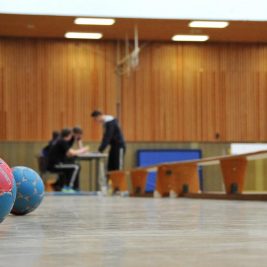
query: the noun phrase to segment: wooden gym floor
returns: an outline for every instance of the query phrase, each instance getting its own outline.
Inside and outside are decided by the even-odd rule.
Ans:
[[[76,267],[85,266],[132,267],[143,266],[164,267],[171,266],[226,267],[266,266],[267,258],[267,202],[247,202],[214,200],[132,198],[85,196],[47,196],[39,209],[30,215],[22,217],[9,216],[0,226],[0,266],[11,267],[23,266],[32,267],[50,267],[69,266]]]

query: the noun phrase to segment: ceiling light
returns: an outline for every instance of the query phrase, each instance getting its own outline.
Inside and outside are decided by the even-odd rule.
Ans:
[[[189,23],[189,27],[198,28],[224,28],[228,26],[229,24],[229,22],[223,21],[193,21]]]
[[[84,25],[112,25],[116,22],[115,21],[114,19],[102,18],[76,18],[74,21],[75,24]]]
[[[173,41],[190,41],[203,42],[208,40],[209,38],[209,36],[205,35],[174,35],[172,38]]]
[[[94,33],[78,32],[68,32],[65,34],[65,38],[82,39],[101,39],[103,37],[102,33]]]

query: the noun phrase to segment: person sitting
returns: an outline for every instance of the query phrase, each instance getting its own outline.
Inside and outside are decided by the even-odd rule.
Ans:
[[[73,136],[70,142],[71,146],[74,145],[75,141],[77,143],[77,147],[80,148],[84,147],[82,139],[83,137],[83,131],[81,127],[78,126],[74,126],[72,130]]]
[[[52,146],[56,143],[60,136],[60,132],[58,131],[53,131],[52,134],[52,138],[44,148],[42,149],[41,154],[42,156],[47,157],[48,157],[49,152]]]
[[[49,152],[48,159],[48,170],[52,172],[59,173],[59,178],[54,185],[54,189],[57,191],[63,190],[62,191],[70,192],[75,191],[72,189],[78,189],[79,174],[80,170],[80,165],[75,163],[75,157],[88,151],[88,147],[82,147],[77,149],[73,149],[72,147],[75,137],[72,130],[68,128],[66,128],[61,131],[60,137],[56,143],[52,147]]]
[[[42,173],[44,173],[48,171],[47,167],[48,161],[48,155],[51,148],[56,142],[58,139],[60,135],[61,134],[57,131],[53,131],[52,134],[52,138],[45,147],[41,150],[39,155],[38,157],[39,171]]]
[[[72,137],[70,141],[67,143],[69,143],[69,147],[74,147],[74,146],[80,149],[84,147],[82,139],[83,135],[83,131],[81,127],[80,126],[76,126],[72,128]],[[74,188],[75,190],[79,190],[79,179],[76,179],[74,184]],[[68,158],[68,163],[70,164],[75,163],[75,157],[71,157],[73,158]]]

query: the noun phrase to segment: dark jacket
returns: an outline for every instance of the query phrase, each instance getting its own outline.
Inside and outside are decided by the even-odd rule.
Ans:
[[[98,150],[101,152],[103,152],[109,144],[111,146],[116,146],[121,148],[125,148],[125,141],[122,132],[118,123],[117,119],[112,119],[114,120],[109,121],[104,124],[104,134],[102,140],[102,142]]]

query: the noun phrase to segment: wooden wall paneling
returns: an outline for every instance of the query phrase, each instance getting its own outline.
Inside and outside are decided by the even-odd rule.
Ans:
[[[133,94],[134,98],[133,100],[135,105],[134,118],[134,123],[136,131],[136,133],[135,138],[139,140],[145,139],[144,138],[144,106],[147,104],[152,104],[150,103],[145,103],[145,101],[144,97],[146,88],[145,89],[144,79],[148,79],[147,78],[149,74],[149,69],[144,66],[140,65],[142,66],[138,69],[136,70],[132,73],[133,85],[134,83],[135,87],[130,89],[133,90]],[[144,72],[144,74],[142,75],[138,75],[138,72]],[[140,90],[137,92],[136,88],[141,88],[144,90]]]
[[[226,140],[226,122],[227,116],[226,101],[226,97],[225,93],[226,89],[226,76],[225,72],[220,71],[214,73],[215,77],[215,98],[214,102],[215,108],[215,135],[218,134],[218,138],[216,141]]]
[[[162,111],[164,108],[164,99],[162,96],[166,93],[165,88],[166,87],[161,87],[161,82],[163,74],[164,62],[162,58],[162,54],[163,44],[161,44],[153,46],[152,57],[152,67],[153,65],[152,74],[152,85],[150,88],[150,94],[153,95],[153,99],[152,97],[150,103],[153,107],[153,111],[151,113],[150,125],[154,124],[153,126],[154,140],[162,140],[162,137],[164,129],[164,114]]]
[[[123,78],[124,103],[123,107],[124,119],[123,124],[128,140],[172,141],[176,140],[185,141],[210,141],[214,142],[225,141],[249,141],[266,140],[266,113],[264,108],[266,99],[266,79],[264,75],[266,71],[266,45],[228,44],[186,44],[152,43],[149,47],[142,51],[140,65],[137,71],[128,78]],[[144,125],[148,126],[150,135],[144,132]]]
[[[240,110],[242,109],[241,106],[242,105],[241,96],[237,97],[235,96],[238,95],[240,90],[239,87],[240,86],[238,82],[238,74],[239,73],[235,72],[233,73],[226,73],[226,93],[225,91],[227,101],[226,102],[227,117],[226,120],[226,139],[230,138],[230,137],[234,140],[242,139],[241,138],[242,128],[245,129],[242,126],[243,119]]]
[[[105,64],[106,64],[105,69],[105,81],[106,79],[105,94],[106,94],[104,99],[105,99],[106,112],[116,115],[116,107],[113,102],[112,100],[116,98],[116,87],[115,89],[114,85],[116,82],[115,66],[116,62],[116,54],[114,53],[113,44],[107,44],[109,45],[105,47],[105,59],[106,57]]]
[[[215,127],[215,118],[216,114],[215,107],[215,99],[216,101],[215,92],[215,87],[214,89],[215,81],[214,82],[215,77],[209,72],[205,72],[201,71],[199,74],[200,78],[200,88],[201,96],[200,100],[202,105],[201,108],[202,126],[201,124],[202,134],[202,138],[205,139],[213,140],[214,139]]]
[[[174,136],[173,130],[173,126],[172,121],[173,111],[171,101],[169,97],[172,91],[171,84],[171,80],[173,76],[171,72],[173,58],[173,50],[171,46],[167,46],[163,49],[161,49],[160,54],[161,61],[159,77],[160,77],[157,89],[159,96],[158,100],[159,100],[158,106],[159,108],[159,112],[158,116],[159,116],[161,122],[160,133],[160,140],[169,140],[169,135]]]
[[[144,59],[141,55],[140,62],[140,66],[141,64],[140,70],[143,71],[147,71],[146,76],[143,76],[143,82],[144,86],[143,95],[143,117],[141,113],[139,118],[143,120],[142,126],[143,128],[143,140],[153,140],[154,132],[156,131],[155,127],[155,123],[149,123],[151,119],[151,111],[153,115],[153,110],[156,109],[154,105],[149,103],[149,99],[153,99],[153,95],[150,90],[152,82],[153,77],[152,76],[152,61],[151,46],[146,46],[143,51],[145,53],[141,54],[145,56],[145,58]],[[151,130],[152,125],[154,126]]]
[[[136,113],[135,104],[135,99],[136,101],[134,87],[135,89],[135,77],[136,73],[131,73],[131,75],[125,74],[122,78],[122,123],[125,135],[128,140],[135,140],[136,129],[135,120]]]
[[[253,71],[250,75],[247,76],[246,88],[248,101],[247,102],[247,133],[244,137],[243,135],[243,140],[260,140],[260,129],[259,124],[260,126],[259,115],[259,76],[257,72]],[[253,90],[250,89],[253,88]]]
[[[267,140],[267,122],[266,118],[267,96],[267,73],[266,71],[262,73],[259,73],[259,117],[258,116],[259,124],[259,139],[262,141]]]
[[[177,93],[175,99],[174,97],[174,101],[176,108],[176,116],[174,116],[174,125],[178,125],[177,126],[174,130],[177,140],[183,140],[185,139],[183,130],[185,121],[184,108],[183,109],[184,103],[184,94],[183,85],[184,87],[183,74],[184,70],[183,69],[183,60],[184,62],[183,53],[183,46],[176,46],[176,71],[175,69],[176,75],[176,81],[174,85],[174,89]]]
[[[6,139],[6,127],[2,127],[7,124],[6,120],[5,103],[6,103],[5,98],[5,94],[6,96],[4,89],[4,69],[2,64],[0,63],[0,120],[2,123],[2,125],[0,127],[0,139]],[[2,50],[0,46],[0,62],[2,62],[3,60],[2,53],[3,55]]]
[[[159,120],[157,117],[159,108],[158,103],[159,96],[157,90],[157,85],[158,83],[157,76],[159,73],[158,66],[156,66],[156,61],[157,57],[155,55],[156,53],[159,49],[159,45],[154,44],[150,44],[148,50],[149,48],[150,59],[149,57],[150,67],[150,79],[148,84],[147,85],[146,89],[148,90],[147,95],[147,97],[145,101],[146,106],[148,106],[147,110],[148,114],[146,116],[146,124],[150,126],[151,132],[150,136],[151,140],[157,140],[158,128],[160,127],[159,124],[158,120]],[[151,90],[153,90],[153,93],[151,93]],[[145,55],[145,52],[147,49],[144,52]]]
[[[166,50],[166,57],[168,57],[168,59],[165,65],[165,77],[166,77],[164,82],[165,84],[165,103],[164,107],[165,125],[164,129],[165,129],[164,139],[168,141],[172,140],[173,137],[176,136],[177,130],[175,119],[177,117],[177,113],[176,106],[177,105],[176,100],[177,89],[175,88],[177,76],[176,61],[176,47],[172,46],[168,46]]]
[[[218,100],[220,96],[216,93],[220,91],[219,84],[219,77],[218,73],[219,65],[219,57],[218,48],[214,46],[214,49],[207,49],[204,46],[201,52],[201,65],[199,70],[200,82],[200,88],[201,96],[200,100],[201,106],[201,113],[202,123],[200,127],[202,128],[202,140],[206,139],[212,141],[217,139],[215,134],[220,132],[217,128],[218,118],[220,111]]]
[[[184,115],[185,119],[184,130],[184,141],[190,141],[194,140],[198,141],[201,140],[201,128],[198,127],[197,120],[201,126],[201,115],[199,111],[200,99],[198,99],[199,95],[197,86],[198,86],[198,70],[200,65],[200,61],[198,52],[196,46],[187,46],[189,47],[184,47],[184,51],[183,55],[184,59],[184,69],[183,78],[184,82],[183,86],[184,94]]]
[[[171,82],[173,76],[172,73],[172,62],[174,58],[173,53],[173,49],[169,46],[166,47],[166,48],[162,50],[162,58],[164,59],[161,65],[160,77],[160,81],[158,90],[162,104],[161,103],[159,104],[160,110],[160,115],[162,116],[162,120],[163,124],[162,131],[160,139],[163,140],[169,140],[170,135],[173,136],[173,122],[172,124],[173,111],[172,100],[171,102],[170,95],[174,96],[172,95],[172,91]]]
[[[89,114],[93,108],[100,108],[105,111],[114,113],[115,109],[115,67],[113,58],[107,63],[106,57],[114,58],[115,46],[113,42],[66,41],[59,40],[0,39],[1,88],[0,90],[4,103],[0,108],[1,126],[6,131],[0,133],[1,140],[47,140],[50,136],[52,131],[66,126],[71,127],[79,123],[85,130],[85,138],[91,140],[99,139],[102,129],[94,127]],[[105,77],[109,77],[109,83]]]
[[[209,43],[205,44],[163,43],[149,43],[141,52],[139,68],[129,75],[122,76],[122,125],[127,140],[132,141],[250,141],[267,141],[267,46],[263,44],[245,44]],[[116,76],[115,72],[116,46],[115,42],[73,41],[33,39],[1,39],[0,40],[0,117],[1,123],[0,140],[48,140],[52,130],[79,124],[84,128],[86,140],[99,140],[103,129],[94,124],[90,117],[91,110],[98,107],[108,113],[116,115]],[[220,133],[220,139],[215,138],[216,133]]]

